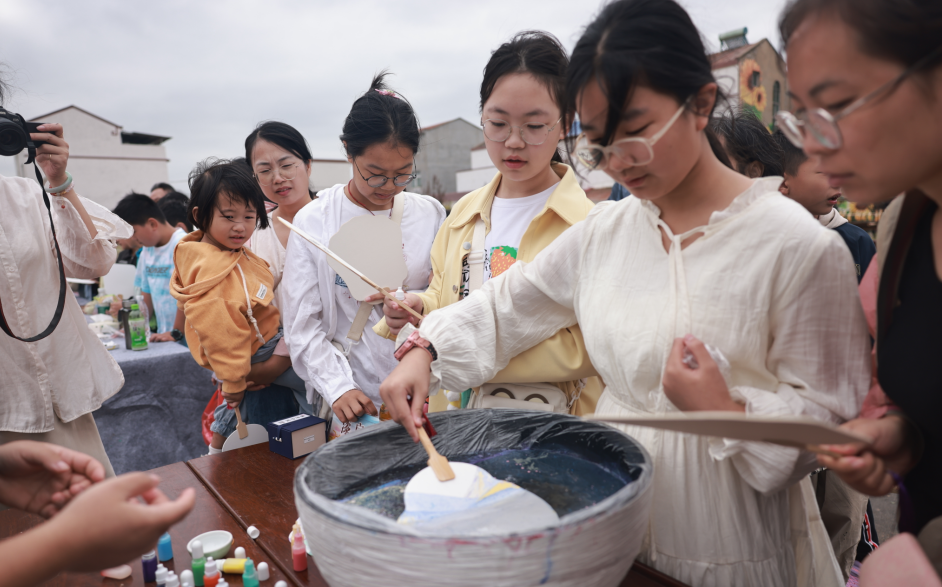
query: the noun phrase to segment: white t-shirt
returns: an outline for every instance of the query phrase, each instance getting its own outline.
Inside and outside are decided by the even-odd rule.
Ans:
[[[518,198],[494,198],[491,206],[490,229],[485,238],[484,281],[497,276],[509,269],[516,262],[518,251],[522,238],[533,219],[543,210],[550,196],[560,183],[558,182],[549,188],[535,195]],[[467,256],[462,259],[463,266],[462,277],[462,297],[468,296],[468,278],[469,274]]]
[[[187,233],[179,227],[172,235],[168,243],[161,247],[143,247],[138,261],[134,287],[140,287],[142,292],[150,294],[156,315],[158,332],[163,333],[172,330],[175,322],[177,311],[177,302],[170,292],[170,281],[174,266],[173,252],[177,244]]]

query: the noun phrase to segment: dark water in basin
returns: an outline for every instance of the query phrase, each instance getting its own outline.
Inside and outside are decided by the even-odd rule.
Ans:
[[[498,479],[511,482],[535,494],[546,501],[561,517],[597,503],[612,495],[631,481],[577,455],[563,451],[542,449],[526,449],[522,450],[510,450],[451,459],[477,465]],[[341,497],[340,501],[364,507],[394,520],[400,516],[404,509],[403,493],[408,480],[426,466],[422,464],[388,471],[353,488]]]

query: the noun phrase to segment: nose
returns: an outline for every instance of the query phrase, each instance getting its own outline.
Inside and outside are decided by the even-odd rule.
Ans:
[[[512,149],[520,149],[525,148],[527,144],[523,141],[522,134],[522,128],[517,128],[511,127],[510,135],[505,142],[505,147]]]
[[[623,171],[634,166],[631,164],[626,162],[621,158],[612,154],[608,156],[603,170],[611,177],[617,181],[622,177]]]
[[[831,153],[834,151],[821,144],[813,134],[806,128],[803,133],[803,141],[802,148],[807,156],[812,157],[820,157]]]

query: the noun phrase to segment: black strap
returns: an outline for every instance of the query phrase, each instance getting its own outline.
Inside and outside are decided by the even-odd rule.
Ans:
[[[10,337],[23,342],[35,342],[49,336],[56,328],[60,321],[63,312],[66,292],[66,281],[60,248],[57,240],[56,233],[51,213],[51,205],[49,197],[44,187],[44,182],[38,167],[34,162],[35,173],[43,193],[44,202],[49,217],[51,230],[55,246],[58,264],[60,285],[57,306],[53,317],[47,328],[39,334],[29,338],[22,338],[13,334],[3,312],[2,301],[0,301],[0,329]]]

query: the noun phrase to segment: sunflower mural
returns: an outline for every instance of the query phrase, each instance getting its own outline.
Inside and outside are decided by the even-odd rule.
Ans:
[[[764,111],[767,105],[767,95],[765,89],[761,84],[761,69],[758,63],[753,59],[745,59],[741,62],[740,69],[740,95],[743,105],[750,110],[761,120]]]

